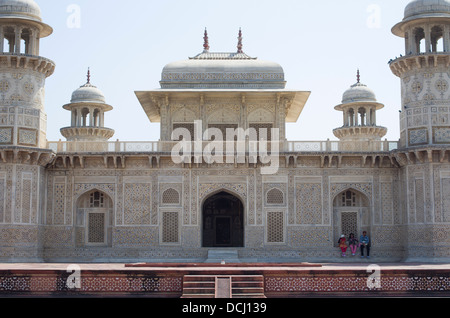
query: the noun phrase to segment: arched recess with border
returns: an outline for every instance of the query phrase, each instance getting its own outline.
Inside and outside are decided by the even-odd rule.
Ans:
[[[347,239],[352,232],[358,240],[363,231],[370,233],[371,227],[371,206],[369,198],[363,193],[352,188],[348,188],[335,196],[333,200],[333,230],[334,246],[337,246],[337,242],[343,233]]]
[[[97,246],[106,247],[112,245],[112,228],[114,223],[113,210],[113,202],[109,195],[104,192],[97,189],[93,189],[79,196],[76,202],[76,213],[75,217],[76,231],[76,242],[77,246]]]
[[[237,194],[225,189],[221,189],[208,194],[201,202],[202,214],[202,247],[216,248],[225,247],[244,247],[245,213],[245,209],[244,200]]]

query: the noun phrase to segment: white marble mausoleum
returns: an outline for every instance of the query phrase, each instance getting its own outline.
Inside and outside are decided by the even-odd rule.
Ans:
[[[52,35],[53,29],[43,22],[39,6],[32,0],[0,0],[0,228],[0,261],[5,262],[205,262],[217,260],[224,254],[239,262],[274,261],[334,261],[342,259],[336,242],[341,235],[368,233],[371,239],[371,258],[380,261],[418,261],[437,262],[450,260],[450,0],[413,0],[405,9],[403,20],[393,27],[392,33],[405,41],[405,53],[388,63],[394,75],[399,78],[402,98],[399,141],[383,140],[388,130],[377,121],[377,112],[385,106],[371,89],[362,83],[360,75],[336,103],[335,110],[343,114],[342,126],[330,131],[339,141],[291,141],[286,139],[285,124],[297,122],[310,96],[310,91],[286,89],[285,69],[280,64],[255,58],[244,53],[241,31],[236,49],[231,52],[210,51],[208,35],[205,30],[203,51],[185,53],[189,58],[167,64],[163,69],[159,88],[135,93],[150,122],[160,124],[160,140],[145,142],[113,141],[114,130],[107,127],[104,114],[121,105],[108,105],[107,99],[90,78],[61,104],[67,112],[67,127],[61,128],[65,141],[47,141],[47,129],[60,129],[47,120],[44,104],[45,80],[55,71],[55,62],[39,55],[40,39]],[[224,144],[212,143],[220,134],[228,139]],[[175,160],[174,149],[183,150],[183,156]],[[187,132],[182,144],[179,132]]]

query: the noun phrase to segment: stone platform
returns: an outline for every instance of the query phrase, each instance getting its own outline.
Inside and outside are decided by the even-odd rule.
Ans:
[[[131,264],[0,264],[0,297],[133,297],[162,298],[214,298],[228,291],[230,298],[290,298],[313,297],[345,297],[349,296],[362,297],[450,297],[450,264],[419,264],[405,263],[372,265],[368,263],[334,263],[324,264],[302,263],[233,263],[229,264],[211,263],[138,263]],[[210,281],[193,287],[193,282]],[[231,285],[229,291],[223,281]],[[215,284],[225,286],[218,290]],[[228,279],[218,281],[217,278]]]

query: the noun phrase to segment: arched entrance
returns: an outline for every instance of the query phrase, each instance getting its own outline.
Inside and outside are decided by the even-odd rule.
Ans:
[[[76,240],[78,245],[85,246],[110,246],[112,241],[111,232],[113,221],[113,205],[112,201],[108,195],[98,190],[93,190],[79,197],[77,202],[76,219]]]
[[[212,196],[205,201],[203,205],[203,247],[244,247],[244,207],[240,199],[233,195],[226,192],[221,192]]]
[[[336,196],[333,203],[333,215],[334,223],[333,221],[334,233],[334,242],[337,247],[337,241],[342,234],[348,238],[352,232],[358,240],[363,231],[370,232],[371,221],[370,220],[370,202],[366,195],[358,191],[351,189],[347,189]]]

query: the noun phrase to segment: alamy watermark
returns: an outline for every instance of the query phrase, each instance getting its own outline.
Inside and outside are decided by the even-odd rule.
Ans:
[[[66,20],[66,24],[69,29],[77,29],[81,28],[81,7],[77,4],[71,4],[67,7],[66,12],[70,14],[69,15]]]
[[[381,283],[381,268],[379,265],[374,264],[370,265],[369,265],[367,269],[367,273],[371,273],[367,280],[367,288],[371,290],[378,289],[382,288]]]
[[[243,164],[247,163],[254,164],[261,163],[261,174],[267,175],[277,173],[279,169],[280,137],[280,133],[278,128],[250,128],[246,130],[242,128],[227,128],[225,132],[225,137],[222,130],[218,128],[208,128],[203,132],[203,121],[195,121],[193,134],[188,128],[182,127],[174,129],[171,137],[172,141],[178,141],[172,148],[171,153],[172,160],[175,164],[188,163],[194,163],[221,164],[225,163],[230,164]]]
[[[366,10],[369,15],[366,21],[367,27],[371,29],[377,29],[381,28],[381,7],[377,4],[370,4],[367,8]]]
[[[66,271],[70,274],[67,279],[66,283],[66,287],[71,290],[76,289],[81,289],[81,267],[78,265],[72,264],[67,267]]]

